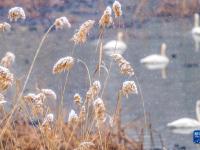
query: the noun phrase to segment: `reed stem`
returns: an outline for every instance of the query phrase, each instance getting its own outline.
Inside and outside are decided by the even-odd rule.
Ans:
[[[18,107],[18,105],[19,107],[21,103],[18,103],[22,100],[22,96],[23,94],[25,89],[28,82],[33,68],[36,60],[38,56],[42,46],[44,42],[47,37],[48,34],[54,26],[54,24],[52,24],[44,35],[41,41],[40,42],[38,47],[34,56],[34,58],[30,67],[26,78],[22,89],[18,97],[17,102],[13,108],[11,112],[9,117],[8,117],[5,125],[0,135],[0,140],[2,137],[2,136],[5,132],[12,117],[12,116]]]

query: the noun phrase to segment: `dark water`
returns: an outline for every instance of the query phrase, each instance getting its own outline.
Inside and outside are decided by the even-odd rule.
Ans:
[[[142,94],[144,99],[146,112],[150,114],[152,126],[152,128],[161,134],[165,145],[168,149],[172,149],[175,144],[179,144],[180,146],[184,146],[189,150],[195,150],[199,148],[192,143],[192,134],[184,135],[172,133],[166,126],[167,123],[183,117],[196,118],[195,108],[196,102],[200,97],[199,90],[200,92],[200,52],[195,52],[194,42],[192,38],[191,31],[193,24],[192,18],[176,19],[166,20],[166,18],[153,18],[137,27],[122,28],[119,30],[125,32],[125,41],[128,47],[127,51],[125,51],[124,56],[134,67],[142,92],[138,95],[132,95],[127,99],[123,98],[122,107],[123,105],[123,118],[124,123],[131,121],[136,122],[142,118],[143,121],[143,108],[140,94]],[[34,92],[36,83],[38,83],[44,88],[51,88],[55,90],[59,97],[65,76],[65,74],[57,75],[52,75],[51,71],[54,64],[59,58],[69,55],[73,47],[73,43],[69,41],[73,34],[75,29],[84,21],[88,19],[97,19],[97,16],[86,16],[77,18],[78,22],[74,23],[72,29],[65,29],[62,31],[52,31],[49,35],[48,39],[46,40],[34,67],[30,82],[28,84],[26,92]],[[25,27],[21,27],[14,25],[15,30],[1,37],[1,57],[8,50],[16,53],[16,62],[12,70],[18,78],[24,77],[24,73],[26,73],[34,56],[34,53],[43,34],[44,28],[39,28],[38,31],[30,31]],[[65,96],[65,103],[68,110],[74,107],[72,100],[74,93],[78,92],[84,96],[88,88],[88,78],[83,65],[77,63],[70,74],[68,85]],[[170,60],[167,70],[167,78],[163,79],[161,75],[161,70],[150,71],[140,64],[140,59],[153,53],[159,53],[160,46],[163,41],[167,44],[167,49],[166,53]],[[90,33],[90,38],[86,44],[76,47],[74,57],[81,59],[86,62],[92,74],[97,63],[98,55],[95,44],[98,31],[97,27]],[[110,114],[116,105],[117,91],[120,87],[123,81],[127,80],[128,78],[120,75],[117,65],[113,65],[109,82],[104,94],[104,99]],[[116,29],[111,29],[106,30],[104,37],[104,42],[111,40],[116,38],[117,33]],[[145,141],[147,149],[150,147],[150,137],[147,132],[145,136]],[[154,133],[154,140],[156,147],[160,147],[160,142],[158,136]],[[109,57],[105,55],[104,59],[108,67],[110,61]],[[104,81],[106,73],[102,71],[101,81]],[[6,99],[11,99],[11,91],[9,91]],[[137,80],[134,77],[130,79]]]

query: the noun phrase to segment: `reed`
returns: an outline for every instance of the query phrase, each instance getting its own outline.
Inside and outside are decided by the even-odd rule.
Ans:
[[[58,30],[62,29],[66,26],[68,29],[72,26],[69,21],[65,16],[56,19],[44,35],[39,44],[23,84],[22,88],[16,87],[16,104],[13,104],[10,112],[0,110],[0,128],[0,149],[10,150],[14,149],[19,150],[88,150],[86,149],[95,150],[142,150],[143,140],[141,140],[142,132],[138,138],[139,139],[132,139],[125,133],[126,127],[122,124],[121,117],[123,96],[127,98],[132,94],[137,94],[141,92],[137,90],[137,84],[132,80],[128,80],[123,82],[116,93],[117,95],[117,105],[113,114],[111,114],[110,110],[106,107],[105,98],[102,93],[105,91],[105,84],[103,87],[100,79],[100,68],[103,60],[103,34],[107,26],[110,26],[114,23],[112,17],[112,9],[116,19],[117,18],[122,17],[122,10],[121,5],[117,0],[113,4],[112,8],[108,6],[104,11],[99,21],[99,32],[100,30],[99,40],[97,45],[99,61],[97,61],[99,74],[99,78],[91,77],[90,70],[85,62],[75,57],[74,53],[76,45],[87,43],[88,36],[95,24],[95,20],[88,20],[83,23],[75,33],[71,39],[73,43],[73,49],[70,56],[66,56],[59,59],[52,68],[52,74],[57,75],[67,71],[63,89],[61,95],[61,99],[59,99],[56,92],[49,87],[45,88],[36,87],[35,91],[32,92],[25,95],[24,91],[28,83],[31,78],[31,74],[35,63],[38,57],[42,47],[50,31],[54,27]],[[86,69],[88,77],[88,89],[83,97],[79,93],[75,93],[72,100],[77,107],[71,109],[70,113],[65,113],[65,109],[63,104],[64,100],[65,92],[69,78],[70,71],[75,67],[75,62],[80,62],[76,65],[82,64]],[[8,89],[13,90],[14,74],[9,70],[12,70],[12,65],[15,61],[15,55],[8,51],[5,56],[2,58],[0,66],[0,107],[8,101],[4,96]],[[132,66],[124,57],[119,54],[113,54],[111,64],[114,60],[118,65],[121,75],[129,79],[135,74]],[[20,7],[14,7],[9,10],[8,17],[11,21],[16,21],[20,19],[24,20],[26,17],[24,9]],[[51,102],[59,101],[60,103],[58,114],[49,106],[48,101],[52,100]],[[12,27],[7,24],[0,24],[0,30],[3,32]],[[111,72],[111,65],[110,65],[106,79],[103,83],[111,84],[108,79]],[[63,117],[68,116],[68,120],[64,121]]]

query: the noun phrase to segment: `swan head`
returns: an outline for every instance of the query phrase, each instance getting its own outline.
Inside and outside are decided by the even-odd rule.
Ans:
[[[118,32],[117,35],[117,40],[122,41],[124,37],[124,33],[122,32]]]
[[[166,56],[166,52],[167,46],[165,43],[162,43],[160,51],[161,53],[161,55]]]
[[[194,27],[199,27],[199,15],[200,14],[196,13],[194,15]]]
[[[197,120],[200,121],[200,101],[199,99],[196,103],[196,110]]]

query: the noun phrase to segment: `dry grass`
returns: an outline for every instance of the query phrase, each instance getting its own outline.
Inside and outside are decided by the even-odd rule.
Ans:
[[[11,150],[98,150],[143,150],[143,128],[139,131],[137,140],[130,138],[126,133],[126,126],[123,126],[121,122],[121,104],[122,96],[127,96],[131,94],[138,94],[137,87],[134,81],[124,81],[119,88],[117,100],[117,105],[113,114],[111,114],[104,103],[103,92],[107,84],[111,84],[108,80],[112,65],[110,65],[109,72],[104,85],[103,90],[100,81],[92,79],[90,75],[90,71],[87,66],[86,63],[79,59],[74,58],[73,53],[77,44],[83,44],[87,41],[87,37],[91,28],[95,27],[93,20],[89,20],[82,24],[72,39],[74,43],[74,48],[71,56],[61,58],[53,67],[53,74],[58,75],[67,71],[66,79],[61,97],[58,114],[56,114],[48,104],[50,100],[56,100],[57,96],[55,92],[49,88],[45,89],[37,87],[35,92],[24,95],[24,90],[30,78],[31,73],[44,41],[53,27],[57,29],[61,29],[65,27],[65,25],[69,28],[71,25],[66,17],[62,17],[57,19],[44,35],[35,54],[34,58],[22,87],[21,89],[17,79],[13,79],[12,68],[11,66],[14,61],[14,53],[12,56],[7,54],[2,60],[2,63],[0,67],[0,101],[3,103],[0,103],[0,149]],[[66,85],[67,87],[68,76],[70,71],[76,62],[80,62],[84,65],[88,72],[89,84],[88,91],[84,96],[80,96],[78,93],[74,95],[74,103],[77,104],[77,109],[72,109],[69,115],[67,123],[64,121],[63,117],[67,115],[64,110],[63,101]],[[102,44],[103,33],[106,32],[106,27],[113,24],[111,7],[107,7],[99,21],[100,34],[97,48],[100,52],[100,60],[98,63],[100,69],[103,61],[103,47],[98,45],[98,44]],[[115,54],[114,59],[118,64],[122,75],[128,75],[130,79],[134,74],[132,66],[123,56]],[[5,111],[4,108],[3,101],[5,100],[3,96],[8,88],[17,91],[16,103],[12,105],[10,112]],[[8,16],[11,21],[16,21],[19,19],[25,19],[25,13],[22,8],[13,7],[9,12]],[[115,2],[112,8],[118,21],[122,14],[121,5],[119,2]],[[16,86],[11,86],[14,81],[12,80],[16,80]],[[101,76],[99,68],[99,76]]]

